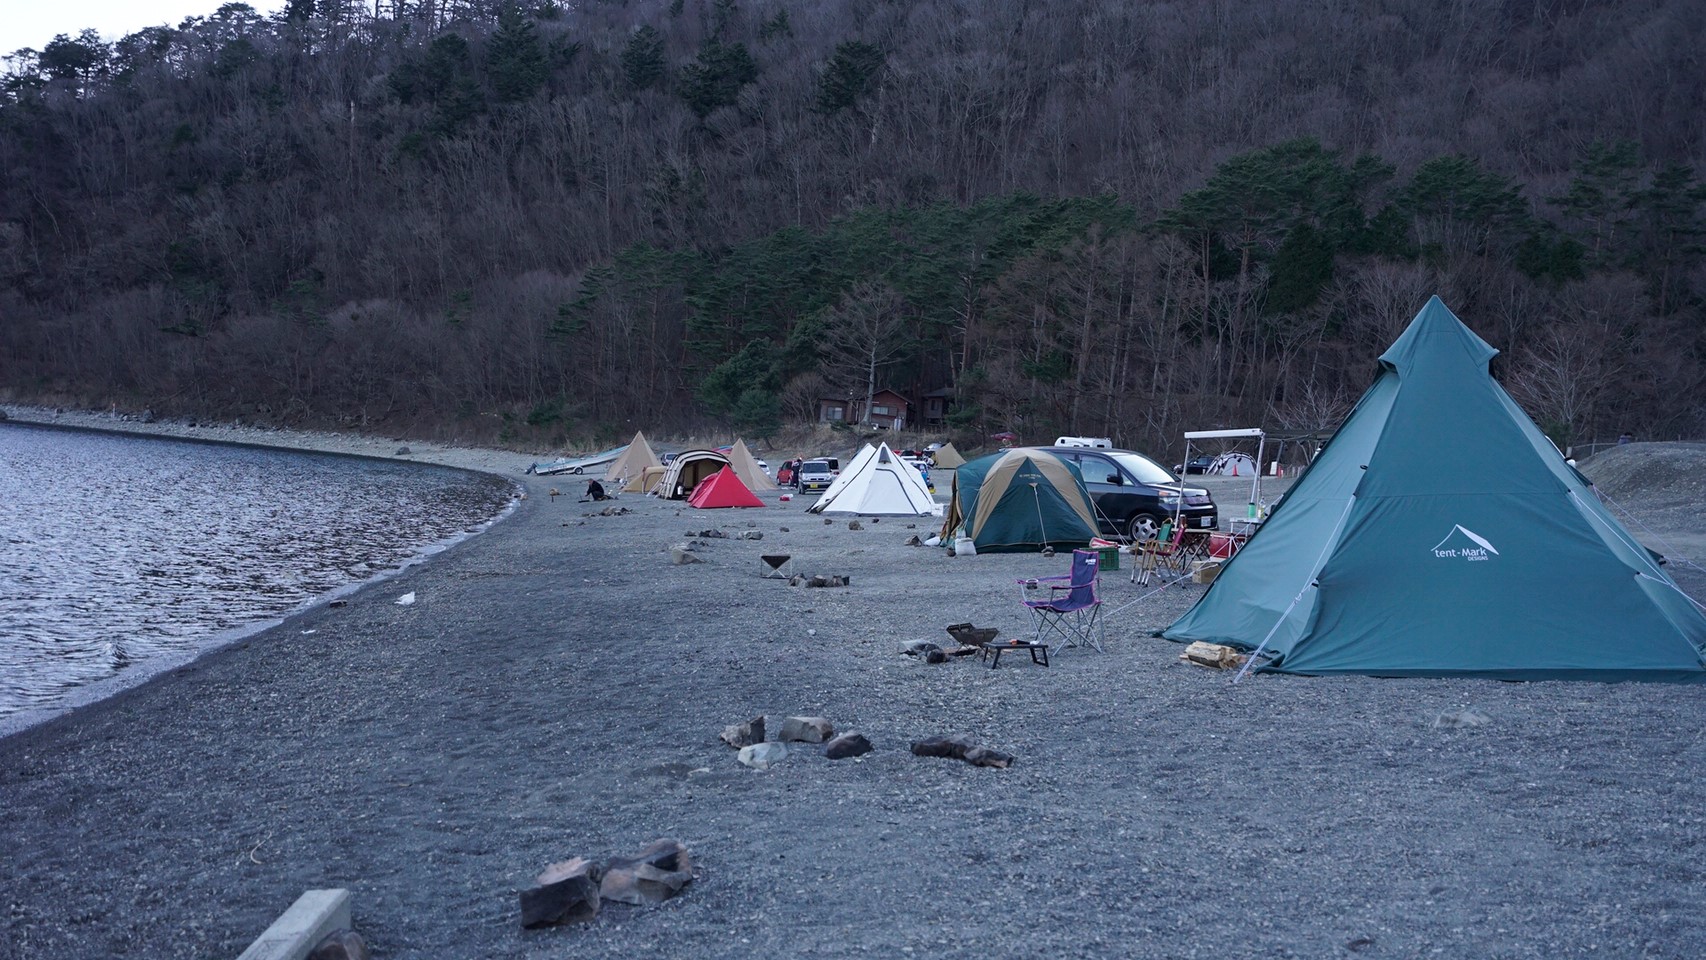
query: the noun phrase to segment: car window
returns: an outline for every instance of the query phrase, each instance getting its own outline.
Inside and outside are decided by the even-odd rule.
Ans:
[[[1108,455],[1116,460],[1133,476],[1140,482],[1150,484],[1172,484],[1178,482],[1177,478],[1158,464],[1146,457],[1135,453],[1123,452]]]
[[[1118,468],[1112,461],[1097,455],[1081,455],[1071,457],[1079,466],[1084,482],[1112,485],[1126,485],[1126,479]]]

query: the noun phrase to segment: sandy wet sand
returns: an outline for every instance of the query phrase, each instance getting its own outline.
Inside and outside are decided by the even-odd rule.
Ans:
[[[593,507],[547,496],[551,478],[524,478],[532,495],[494,529],[334,608],[323,606],[139,688],[0,742],[1,957],[234,956],[306,887],[350,887],[358,925],[381,957],[1216,956],[1695,956],[1706,937],[1699,862],[1706,845],[1706,737],[1699,732],[1703,687],[1261,677],[1233,686],[1225,674],[1179,663],[1178,646],[1150,638],[1202,590],[1182,585],[1151,597],[1121,574],[1109,575],[1107,652],[1061,651],[1050,669],[962,660],[932,666],[895,653],[900,643],[966,620],[1024,633],[1014,579],[1062,572],[1064,559],[1015,554],[955,559],[904,544],[908,521],[886,519],[857,531],[804,514],[802,500],[751,511],[697,511],[649,499],[622,499],[629,516],[586,516]],[[653,909],[610,907],[591,927],[521,931],[515,896],[548,861],[629,852],[661,836],[681,837],[697,854],[697,878],[677,900]],[[755,715],[813,714],[867,734],[878,749],[863,759],[832,762],[807,747],[764,774],[742,768],[717,732]],[[909,740],[956,731],[1018,757],[1006,771],[910,756]],[[803,571],[852,575],[849,589],[803,589],[759,578],[759,553],[789,552]],[[762,531],[764,540],[706,539],[702,565],[671,566],[666,547],[707,528]],[[1481,727],[1435,726],[1436,718],[1471,707],[1487,718]]]

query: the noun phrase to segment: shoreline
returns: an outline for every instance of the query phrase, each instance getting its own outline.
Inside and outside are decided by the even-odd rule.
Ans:
[[[514,466],[505,452],[479,448],[442,447],[424,449],[421,455],[386,455],[375,449],[383,444],[375,438],[311,432],[144,422],[92,411],[57,411],[9,404],[0,407],[8,414],[6,422],[35,427],[278,450],[290,452],[409,462],[501,477],[512,485],[512,496],[503,509],[474,528],[423,546],[399,566],[382,570],[363,580],[338,586],[274,617],[216,631],[191,647],[132,664],[112,675],[67,689],[59,700],[50,705],[28,707],[0,717],[0,742],[148,683],[232,645],[280,627],[300,615],[394,579],[443,552],[482,534],[512,516],[530,491],[524,478],[508,471]]]

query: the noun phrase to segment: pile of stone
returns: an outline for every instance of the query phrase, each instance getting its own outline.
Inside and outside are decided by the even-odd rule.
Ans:
[[[743,723],[727,726],[719,736],[724,742],[740,751],[736,757],[744,765],[763,772],[789,755],[791,743],[825,744],[824,755],[827,759],[836,760],[859,756],[872,751],[872,743],[861,733],[850,731],[837,735],[831,722],[827,718],[792,716],[784,719],[774,741],[766,740],[766,718],[761,715]]]
[[[530,928],[571,923],[588,923],[596,919],[601,903],[606,901],[637,905],[655,905],[676,895],[693,879],[690,852],[680,841],[666,838],[654,841],[633,857],[614,857],[600,865],[580,857],[549,865],[538,876],[534,887],[519,893],[523,928]]]
[[[720,735],[720,740],[737,749],[739,762],[756,770],[764,771],[790,756],[790,743],[824,743],[823,755],[831,761],[860,756],[874,751],[873,743],[861,733],[850,731],[837,735],[831,722],[823,717],[789,717],[784,720],[775,740],[766,740],[766,718],[761,715],[743,723],[727,726]],[[910,748],[913,755],[959,759],[977,766],[1006,768],[1014,761],[1012,755],[977,744],[965,735],[931,736],[912,743]]]
[[[788,580],[789,587],[834,588],[850,586],[851,582],[851,576],[835,575],[812,575],[796,574]]]

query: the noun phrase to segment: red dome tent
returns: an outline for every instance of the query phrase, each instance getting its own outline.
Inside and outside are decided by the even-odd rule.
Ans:
[[[725,465],[719,472],[699,482],[688,499],[688,504],[696,508],[761,507],[765,504],[744,484],[730,466]]]

